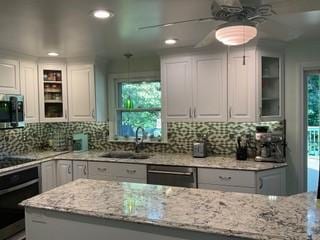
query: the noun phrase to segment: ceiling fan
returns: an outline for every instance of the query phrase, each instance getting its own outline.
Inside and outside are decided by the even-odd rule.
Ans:
[[[139,30],[151,29],[152,28],[166,27],[178,24],[193,22],[216,21],[221,21],[225,22],[214,29],[203,39],[195,46],[196,48],[200,47],[204,47],[213,43],[216,39],[226,45],[235,46],[244,44],[256,37],[258,25],[266,21],[268,17],[276,13],[273,9],[271,4],[264,4],[257,0],[213,0],[211,7],[211,12],[212,16],[208,17],[173,22],[155,25],[140,27]]]

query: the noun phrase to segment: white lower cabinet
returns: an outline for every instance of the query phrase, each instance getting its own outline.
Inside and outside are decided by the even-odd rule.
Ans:
[[[66,160],[58,160],[57,163],[57,186],[59,186],[67,183],[72,181],[73,177],[72,170],[72,161]]]
[[[234,170],[216,169],[198,168],[198,187],[203,189],[207,189],[223,191],[232,192],[255,193],[269,195],[286,195],[285,182],[285,168],[281,168],[262,171],[250,171]]]
[[[89,162],[88,165],[89,170],[89,174],[88,179],[104,180],[115,181],[125,182],[129,182],[146,183],[147,176],[146,175],[146,165],[140,164],[133,164],[102,162]]]
[[[56,182],[57,178],[56,171],[56,161],[52,160],[54,161],[51,161],[45,162],[41,164],[41,192],[43,192],[47,191],[56,187]]]
[[[100,180],[105,180],[112,181],[113,179],[111,173],[111,169],[112,163],[106,162],[88,162],[88,168],[89,172],[88,177],[89,179]]]
[[[88,178],[88,165],[87,161],[73,161],[72,166],[73,164],[72,170],[73,168],[73,180],[75,180],[81,178]]]
[[[278,168],[280,169],[275,169],[263,171],[257,173],[257,193],[267,195],[286,195],[286,173],[285,168]]]

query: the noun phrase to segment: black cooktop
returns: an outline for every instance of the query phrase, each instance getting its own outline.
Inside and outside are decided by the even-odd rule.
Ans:
[[[0,160],[0,169],[9,167],[22,164],[30,162],[35,160],[36,159],[28,158],[24,158],[10,157],[6,157],[1,159]]]

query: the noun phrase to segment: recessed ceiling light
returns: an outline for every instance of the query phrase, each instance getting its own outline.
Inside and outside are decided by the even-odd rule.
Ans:
[[[55,57],[60,55],[56,52],[50,52],[49,51],[48,56],[50,56]]]
[[[166,41],[165,39],[165,44],[168,45],[172,45],[176,44],[178,40],[176,39],[167,39]]]
[[[93,16],[96,18],[102,19],[106,19],[112,17],[114,14],[111,12],[106,10],[100,9],[101,10],[97,10],[93,11]]]

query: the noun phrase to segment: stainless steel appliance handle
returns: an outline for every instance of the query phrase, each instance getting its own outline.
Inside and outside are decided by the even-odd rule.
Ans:
[[[36,183],[39,182],[39,179],[35,179],[33,180],[32,180],[28,182],[12,187],[7,189],[0,190],[0,195],[1,195],[11,192],[21,189]]]
[[[186,176],[192,176],[193,174],[193,172],[183,172],[169,171],[153,170],[148,170],[148,173],[161,174],[179,175]]]

